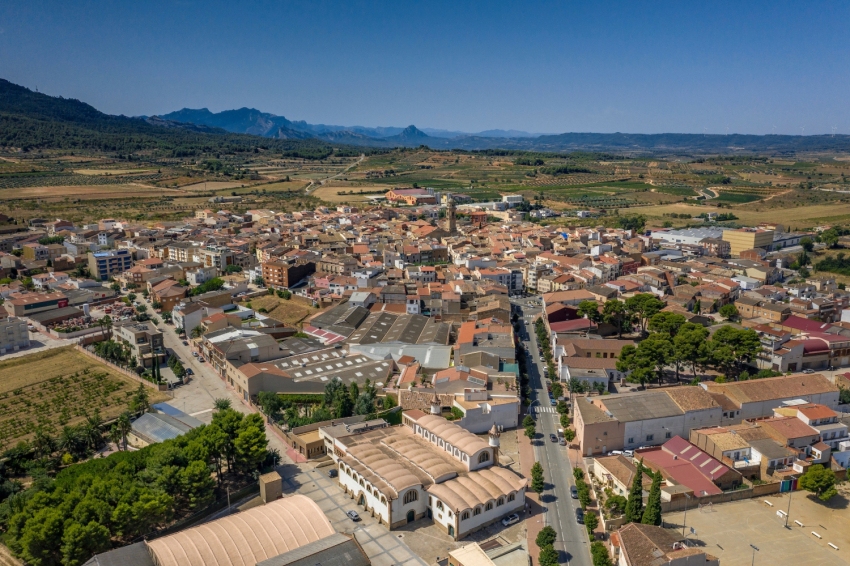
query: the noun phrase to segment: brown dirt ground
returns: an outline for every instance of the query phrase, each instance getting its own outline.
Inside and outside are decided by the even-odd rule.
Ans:
[[[299,297],[294,296],[288,301],[280,299],[277,296],[268,296],[251,299],[250,303],[253,309],[257,311],[261,308],[265,308],[268,312],[264,314],[289,326],[300,327],[302,322],[310,316],[315,314],[319,311],[311,306],[307,301]]]
[[[87,200],[96,199],[125,199],[141,197],[156,197],[164,195],[174,195],[175,191],[171,190],[129,184],[125,185],[96,185],[33,187],[6,189],[0,192],[3,199],[23,199],[36,198],[48,200],[61,200],[66,198]]]

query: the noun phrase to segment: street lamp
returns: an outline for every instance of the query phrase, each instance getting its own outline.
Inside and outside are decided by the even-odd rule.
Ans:
[[[750,546],[753,550],[751,566],[754,566],[754,561],[756,552],[759,551],[760,551],[760,549],[752,544],[750,544]]]
[[[793,486],[792,488],[789,492],[789,498],[788,507],[785,518],[785,527],[788,528],[789,515],[790,515],[791,500],[793,492]]]
[[[683,519],[682,536],[685,536],[685,528],[686,518],[688,507],[688,502],[690,501],[691,497],[690,495],[686,494],[685,493],[686,500],[686,504],[685,511]]]

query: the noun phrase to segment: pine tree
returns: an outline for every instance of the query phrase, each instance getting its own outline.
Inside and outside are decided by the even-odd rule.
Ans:
[[[532,479],[531,486],[532,491],[534,491],[539,494],[544,490],[545,486],[543,475],[543,469],[540,462],[535,462],[532,467],[531,470]]]
[[[661,494],[660,490],[662,477],[660,471],[653,474],[653,479],[648,498],[646,507],[643,513],[641,523],[649,525],[661,526],[662,522],[661,511]]]
[[[638,464],[629,493],[625,513],[625,519],[627,523],[635,522],[640,523],[643,516],[642,480],[644,471],[642,460]]]

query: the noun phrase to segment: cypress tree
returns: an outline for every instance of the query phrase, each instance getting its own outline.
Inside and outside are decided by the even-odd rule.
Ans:
[[[646,507],[641,520],[642,524],[661,526],[662,522],[661,511],[661,495],[660,490],[662,477],[660,471],[652,475],[653,479],[648,498]]]
[[[625,519],[627,523],[635,522],[640,523],[643,517],[642,479],[644,470],[642,459],[638,464],[629,493],[625,513]]]

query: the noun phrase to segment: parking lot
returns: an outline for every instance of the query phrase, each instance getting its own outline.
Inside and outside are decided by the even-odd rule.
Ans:
[[[707,553],[717,556],[723,566],[750,566],[755,552],[755,564],[816,564],[826,566],[846,565],[850,559],[850,511],[847,506],[848,500],[843,496],[837,496],[827,505],[809,497],[807,492],[798,491],[793,494],[789,524],[791,528],[785,528],[783,519],[777,516],[777,510],[786,511],[788,504],[787,494],[745,500],[713,506],[710,512],[695,508],[688,511],[686,521],[686,533],[693,527],[696,532],[687,536],[692,545],[704,547]],[[663,514],[664,525],[672,525],[680,535],[684,513]],[[812,530],[822,536],[821,540],[811,534]],[[828,547],[831,541],[839,550]],[[796,525],[793,520],[799,520],[804,526]],[[773,508],[766,504],[764,500],[771,501]],[[759,551],[754,551],[750,545],[757,547]]]
[[[388,530],[360,508],[336,485],[336,481],[328,478],[326,473],[329,467],[306,471],[292,465],[279,468],[283,481],[284,493],[289,494],[297,492],[313,499],[327,516],[338,533],[353,534],[374,566],[391,566],[395,565],[414,566],[424,566],[428,563],[419,558],[408,546],[405,541],[407,533]],[[356,522],[345,515],[347,510],[354,510],[360,514],[361,520]]]

